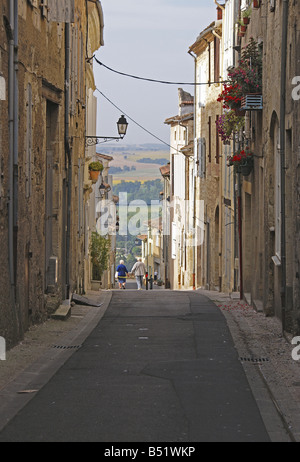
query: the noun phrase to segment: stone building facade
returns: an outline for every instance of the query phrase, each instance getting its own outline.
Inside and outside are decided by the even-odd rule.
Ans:
[[[196,251],[187,258],[192,260],[195,273],[193,288],[201,287],[220,290],[228,293],[237,292],[257,309],[269,316],[273,315],[282,320],[282,329],[294,333],[300,332],[300,322],[299,189],[299,107],[300,94],[299,27],[300,7],[299,2],[284,0],[261,1],[243,0],[227,0],[221,4],[215,1],[218,6],[218,18],[203,31],[188,49],[195,62],[194,131],[194,155],[190,167],[195,179],[191,182],[194,202],[192,214],[195,218],[195,224],[202,232],[198,233]],[[218,98],[224,87],[218,81],[227,79],[231,71],[239,66],[243,51],[254,41],[257,47],[257,54],[262,56],[262,94],[253,95],[259,103],[251,105],[245,97],[240,109],[234,109],[241,119],[226,144],[220,143],[216,129],[218,118],[228,110],[225,105],[224,111]],[[233,167],[228,157],[242,151],[247,148],[253,153],[251,171],[247,173]],[[182,174],[183,169],[171,162],[170,177],[170,194],[172,198],[172,178]],[[180,276],[179,266],[173,265],[173,281]],[[173,222],[179,221],[178,210],[174,208]],[[243,16],[250,17],[249,25],[244,26]],[[255,72],[251,59],[248,64],[250,71]],[[203,208],[198,206],[196,199],[203,203]]]
[[[165,120],[165,124],[170,125],[170,159],[169,178],[169,196],[164,196],[164,213],[169,214],[164,220],[165,227],[163,231],[165,235],[171,237],[165,239],[164,245],[168,245],[167,256],[169,270],[166,278],[170,284],[171,289],[191,288],[193,286],[192,261],[189,257],[190,251],[190,243],[189,234],[192,223],[189,206],[189,197],[191,181],[190,158],[190,151],[189,146],[193,141],[194,123],[193,125],[194,114],[193,110],[194,104],[193,96],[179,88],[178,93],[178,114]]]
[[[6,338],[8,347],[18,341],[31,323],[43,321],[58,307],[62,300],[69,299],[72,292],[82,292],[84,288],[84,253],[85,249],[84,204],[84,191],[87,78],[88,70],[91,65],[86,59],[87,41],[87,25],[94,8],[99,18],[98,43],[100,47],[101,3],[97,2],[91,5],[83,0],[49,0],[46,4],[38,0],[1,1],[1,64],[6,82],[6,97],[1,107],[1,125],[4,131],[0,139],[1,147],[1,166],[3,215],[1,215],[1,240],[4,244],[4,250],[1,254],[1,265],[4,270],[1,276],[1,294],[5,289],[6,295],[0,300],[0,335]]]
[[[216,131],[216,121],[221,113],[221,105],[217,100],[221,87],[220,81],[221,67],[222,21],[218,20],[210,24],[205,30],[201,32],[194,44],[189,47],[189,53],[194,57],[196,84],[205,84],[196,86],[195,107],[195,135],[194,152],[195,166],[194,170],[196,198],[203,206],[197,206],[196,214],[199,228],[203,231],[198,236],[196,258],[197,278],[197,286],[204,287],[208,289],[217,290],[221,288],[222,284],[221,251],[221,222],[220,179],[221,145],[219,137]]]
[[[299,32],[300,6],[298,2],[280,0],[275,2],[259,2],[257,9],[252,5],[251,19],[244,37],[240,38],[242,47],[249,42],[250,37],[254,37],[263,51],[263,110],[250,112],[250,124],[249,141],[255,153],[254,169],[248,180],[242,183],[243,225],[244,292],[249,294],[249,299],[257,308],[262,310],[268,315],[274,315],[281,319],[283,329],[294,333],[300,331],[299,266],[299,142],[299,98],[292,82],[297,83],[297,78],[300,74],[299,51]],[[244,9],[250,6],[248,2],[244,2]]]

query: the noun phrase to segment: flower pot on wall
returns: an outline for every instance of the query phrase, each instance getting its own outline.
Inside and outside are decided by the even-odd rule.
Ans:
[[[250,22],[250,18],[248,17],[243,17],[243,21],[244,25],[248,25]]]
[[[247,29],[247,26],[245,25],[241,25],[240,27],[240,31],[243,33],[245,33]]]
[[[91,180],[96,182],[97,181],[100,174],[100,171],[97,171],[91,170],[89,171],[90,177]]]
[[[253,7],[257,9],[260,8],[260,0],[253,0]]]

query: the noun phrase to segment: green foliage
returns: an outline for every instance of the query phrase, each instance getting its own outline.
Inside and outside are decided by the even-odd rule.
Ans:
[[[159,179],[148,181],[142,183],[138,181],[132,182],[127,182],[123,180],[118,184],[113,186],[113,193],[118,196],[120,193],[125,192],[128,194],[128,202],[135,200],[140,200],[145,201],[147,205],[151,205],[151,200],[160,200],[160,192],[163,187],[162,181]]]
[[[103,164],[101,162],[97,161],[93,162],[92,161],[89,165],[89,170],[96,171],[102,171],[103,169]]]
[[[169,160],[165,158],[161,159],[143,158],[137,160],[138,163],[148,163],[153,164],[164,165],[168,163],[169,161]]]
[[[90,251],[91,259],[93,265],[94,273],[98,274],[100,279],[104,271],[107,269],[108,265],[110,249],[110,241],[105,237],[100,235],[96,232],[92,232],[90,247]]]
[[[249,8],[243,11],[242,13],[242,17],[250,18],[248,17],[250,17],[252,12],[252,8],[250,6]]]

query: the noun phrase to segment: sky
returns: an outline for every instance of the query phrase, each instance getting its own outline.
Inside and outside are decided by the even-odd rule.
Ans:
[[[188,49],[196,40],[198,36],[217,16],[215,0],[151,0],[151,2],[140,0],[101,0],[104,16],[104,45],[95,54],[98,60],[107,66],[118,71],[152,79],[180,82],[194,82],[194,60],[188,53]],[[161,143],[160,139],[167,144],[170,142],[170,129],[164,122],[167,118],[178,114],[178,87],[193,94],[194,90],[193,86],[173,85],[166,85],[137,80],[111,72],[94,61],[95,85],[118,109],[109,102],[97,91],[97,136],[117,136],[116,122],[123,113],[157,137],[150,135],[127,117],[128,129],[126,137],[118,143],[131,144]]]

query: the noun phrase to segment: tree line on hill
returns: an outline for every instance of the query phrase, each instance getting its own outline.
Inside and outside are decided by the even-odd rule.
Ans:
[[[160,192],[162,191],[163,185],[162,180],[157,179],[155,180],[149,180],[143,183],[139,181],[130,182],[122,180],[121,182],[113,186],[113,194],[119,196],[120,193],[126,192],[128,196],[127,195],[128,202],[135,200],[140,200],[145,201],[147,205],[151,205],[151,201],[158,200],[160,199]]]

